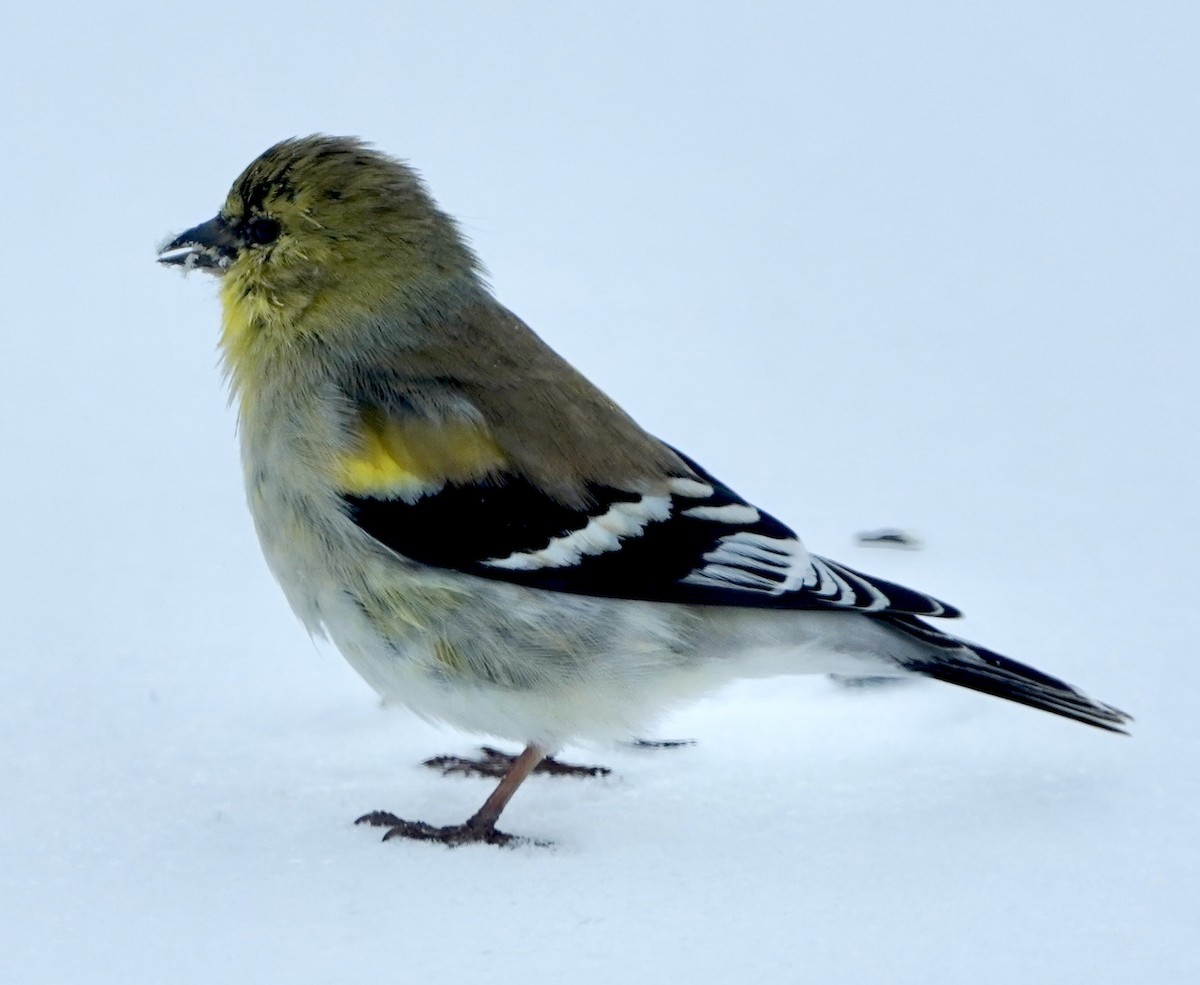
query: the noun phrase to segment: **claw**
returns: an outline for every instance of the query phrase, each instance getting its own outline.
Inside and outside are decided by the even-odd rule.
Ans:
[[[529,839],[518,838],[497,830],[494,825],[513,794],[523,781],[545,758],[545,751],[535,743],[530,743],[519,757],[511,758],[496,750],[485,747],[483,751],[493,766],[498,759],[503,764],[501,781],[477,812],[463,824],[438,828],[423,822],[408,821],[388,812],[376,811],[362,816],[354,823],[387,828],[383,841],[399,838],[436,842],[450,846],[481,842],[489,844],[508,846],[524,843]],[[449,773],[454,767],[434,762],[426,763]],[[532,844],[548,844],[543,841]]]
[[[423,762],[424,766],[441,771],[444,776],[455,774],[503,778],[515,763],[518,758],[489,746],[480,746],[481,756],[474,759],[448,755],[435,757]],[[559,776],[606,776],[611,774],[611,769],[601,766],[587,766],[564,763],[552,757],[545,757],[531,772]]]
[[[387,828],[381,841],[386,842],[395,838],[435,842],[451,847],[474,843],[483,843],[508,847],[514,847],[521,844],[548,846],[550,842],[538,841],[516,836],[500,831],[490,824],[473,824],[469,821],[463,824],[439,827],[423,822],[406,820],[386,811],[373,811],[357,819],[354,823]]]

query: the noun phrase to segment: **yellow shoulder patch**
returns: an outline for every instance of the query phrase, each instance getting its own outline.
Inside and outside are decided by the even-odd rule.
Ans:
[[[355,495],[393,496],[439,487],[446,482],[463,482],[481,478],[503,467],[505,460],[500,449],[484,425],[471,422],[438,422],[388,419],[378,410],[365,410],[360,417],[358,440],[354,449],[338,459],[336,478],[344,492]]]

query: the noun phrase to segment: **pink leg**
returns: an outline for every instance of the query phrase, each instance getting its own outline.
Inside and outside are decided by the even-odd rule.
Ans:
[[[546,756],[545,750],[531,743],[515,760],[498,785],[477,812],[463,824],[443,827],[437,827],[424,822],[404,820],[388,812],[376,811],[359,818],[355,823],[388,828],[382,839],[405,838],[438,842],[451,846],[477,842],[505,845],[521,840],[497,830],[495,823],[518,787]]]

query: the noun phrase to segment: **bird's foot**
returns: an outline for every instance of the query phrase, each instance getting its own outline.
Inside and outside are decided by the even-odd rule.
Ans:
[[[696,739],[654,739],[634,738],[626,744],[633,748],[640,749],[669,749],[682,748],[696,745]]]
[[[466,822],[462,824],[438,827],[424,822],[406,820],[386,811],[373,811],[357,819],[354,823],[386,828],[383,838],[384,842],[397,838],[440,843],[450,848],[467,844],[482,843],[510,847],[527,843],[541,845],[549,844],[515,836],[497,830],[493,824]]]
[[[833,673],[827,675],[830,681],[839,686],[848,690],[898,686],[906,686],[915,679],[897,676],[877,675],[853,675]]]
[[[424,761],[422,765],[441,771],[444,776],[453,774],[499,778],[505,776],[513,766],[518,758],[489,746],[481,746],[479,758],[466,758],[455,756],[440,756]],[[533,769],[532,773],[560,776],[606,776],[611,774],[611,769],[601,766],[587,766],[564,763],[548,755]]]

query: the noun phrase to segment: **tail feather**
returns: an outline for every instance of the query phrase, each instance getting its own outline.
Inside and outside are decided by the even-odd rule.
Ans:
[[[1126,726],[1133,718],[1123,711],[1095,700],[1063,681],[997,653],[945,634],[915,617],[898,615],[883,617],[896,629],[929,645],[921,655],[904,661],[905,669],[942,681],[1002,698],[1112,732],[1127,734]]]

